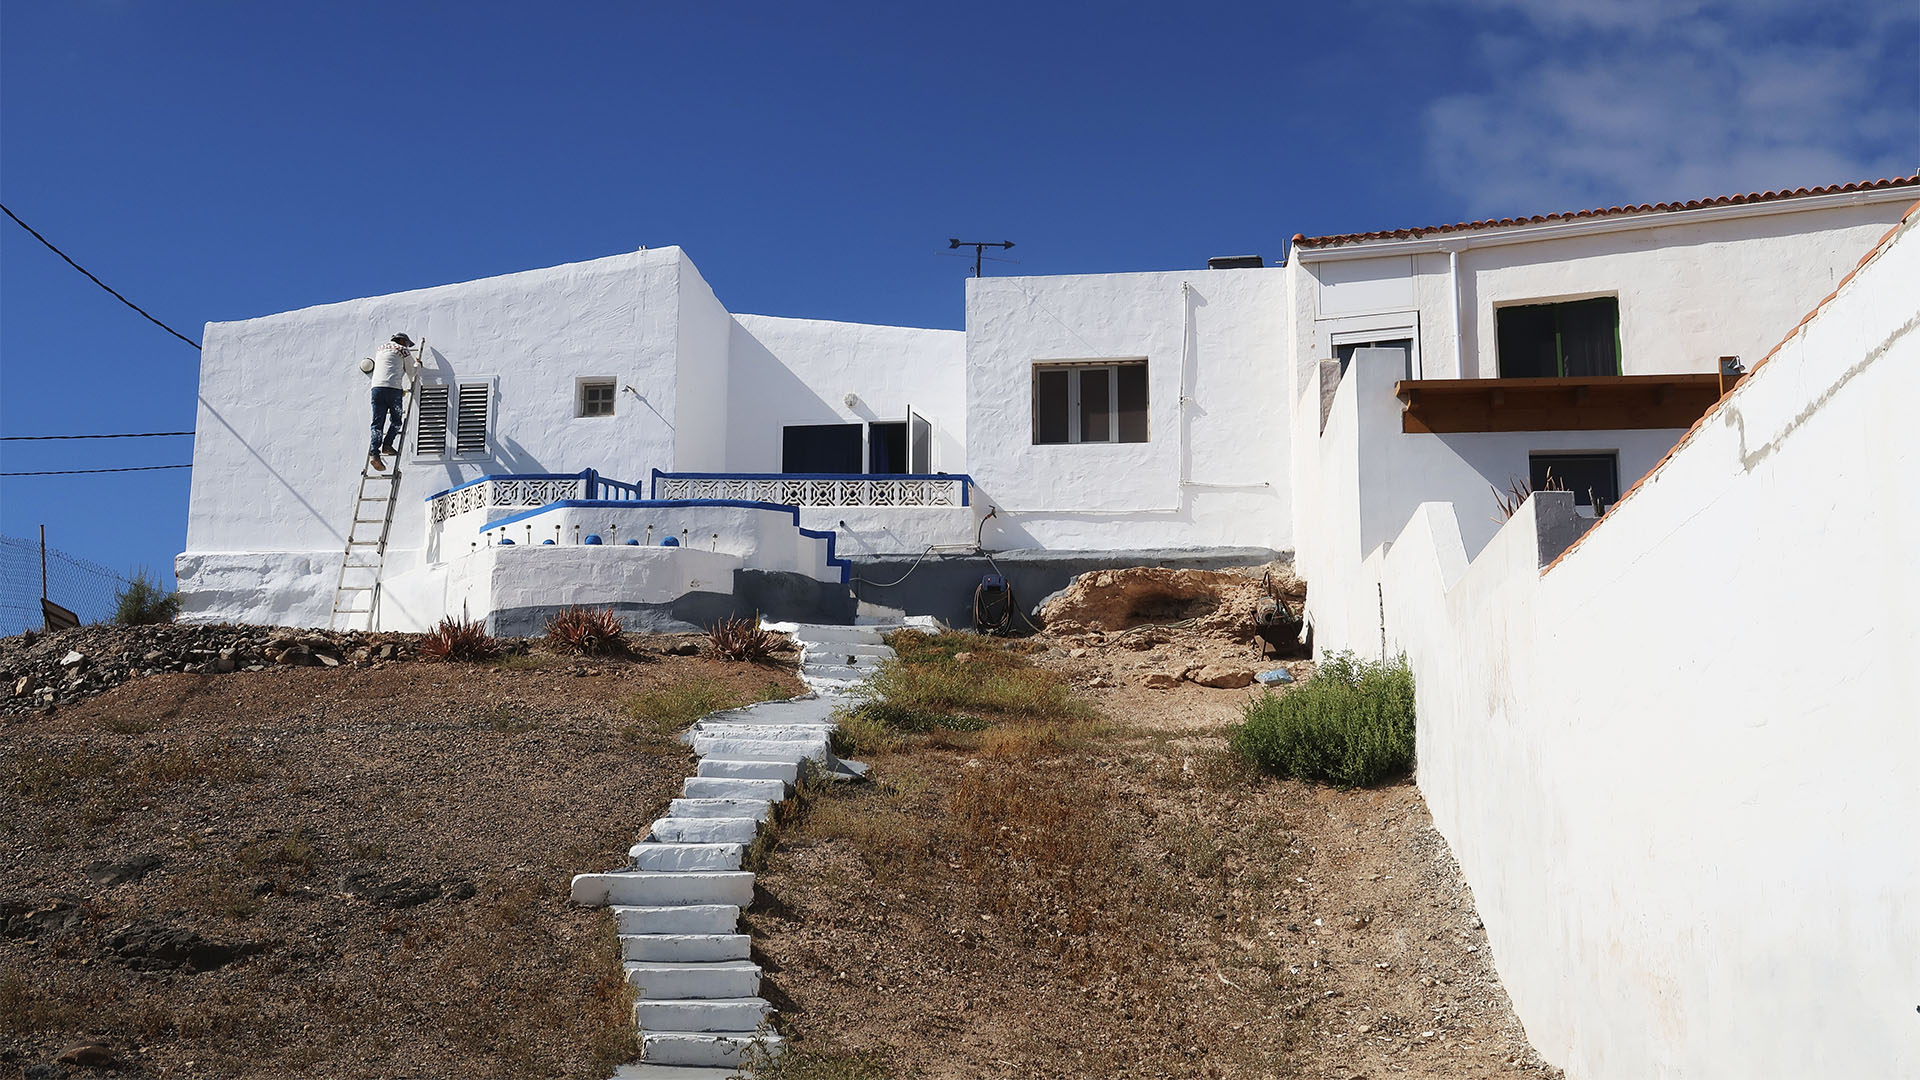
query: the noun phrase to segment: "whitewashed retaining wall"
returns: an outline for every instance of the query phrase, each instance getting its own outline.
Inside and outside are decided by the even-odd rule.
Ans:
[[[980,486],[974,498],[998,511],[985,527],[985,546],[991,549],[1037,547],[1072,550],[1237,546],[1284,548],[1292,546],[1288,493],[1288,406],[1286,272],[1283,268],[1078,276],[969,279],[967,286],[967,470]],[[1032,435],[1032,370],[1036,362],[1143,358],[1149,362],[1149,442],[1034,446]]]
[[[1911,832],[1920,815],[1920,578],[1913,555],[1920,515],[1900,484],[1920,469],[1909,412],[1920,390],[1920,243],[1911,224],[1571,552],[1544,574],[1538,570],[1537,532],[1555,523],[1538,496],[1468,566],[1451,506],[1423,505],[1383,560],[1388,645],[1407,651],[1418,683],[1420,787],[1476,893],[1504,984],[1535,1046],[1576,1080],[1920,1076],[1920,849]]]

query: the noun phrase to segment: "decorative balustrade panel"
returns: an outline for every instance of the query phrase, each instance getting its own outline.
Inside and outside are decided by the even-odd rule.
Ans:
[[[552,502],[584,497],[585,482],[581,477],[557,477],[523,478],[503,477],[474,483],[435,498],[431,503],[430,518],[433,522],[441,522],[469,511],[497,507],[523,507],[542,506]]]
[[[745,500],[797,506],[954,507],[964,505],[964,477],[913,478],[691,477],[660,474],[655,485],[655,498],[666,500]]]

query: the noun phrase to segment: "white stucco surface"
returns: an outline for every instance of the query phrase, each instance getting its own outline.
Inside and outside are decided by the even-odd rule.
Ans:
[[[1299,249],[1295,258],[1306,278],[1294,294],[1296,386],[1304,386],[1307,363],[1332,356],[1334,334],[1414,326],[1423,378],[1498,378],[1495,310],[1503,306],[1611,295],[1619,298],[1623,374],[1713,371],[1719,355],[1740,355],[1752,364],[1898,220],[1913,197],[1909,189],[1894,189],[1697,211],[1578,221],[1553,226],[1475,231],[1325,249]],[[1459,319],[1456,345],[1456,263]]]
[[[729,398],[731,415],[725,467],[734,472],[764,473],[781,472],[782,429],[785,425],[859,423],[903,421],[909,407],[933,424],[932,471],[966,472],[966,433],[964,335],[960,332],[737,314],[733,323]]]
[[[1920,239],[1911,225],[1716,411],[1666,463],[1545,574],[1535,551],[1545,499],[1532,499],[1468,566],[1452,506],[1424,505],[1385,555],[1381,581],[1389,648],[1406,650],[1418,684],[1418,783],[1474,889],[1504,984],[1535,1046],[1576,1080],[1920,1076],[1914,1014],[1920,967],[1920,847],[1910,837],[1920,798],[1911,774],[1920,756],[1920,578],[1911,555],[1920,515],[1896,481],[1920,468],[1907,413],[1920,388]]]
[[[997,510],[985,529],[985,547],[1102,550],[1155,547],[1291,547],[1287,467],[1286,272],[1285,268],[1078,276],[970,279],[967,286],[966,392],[969,472],[980,486],[973,497]],[[1144,443],[1033,444],[1033,368],[1037,363],[1142,358],[1148,362],[1149,439]]]

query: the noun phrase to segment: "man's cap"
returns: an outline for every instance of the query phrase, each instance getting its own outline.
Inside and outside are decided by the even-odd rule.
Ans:
[[[391,340],[404,346],[411,347],[414,343],[406,333],[397,333],[392,336]]]

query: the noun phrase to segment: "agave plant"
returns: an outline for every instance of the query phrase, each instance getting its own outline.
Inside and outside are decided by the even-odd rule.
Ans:
[[[626,648],[625,631],[617,616],[609,609],[571,606],[548,618],[545,627],[545,636],[550,645],[589,655],[609,655],[624,652]]]
[[[420,658],[438,661],[481,661],[495,658],[500,652],[499,642],[486,631],[483,622],[462,620],[446,617],[420,640],[416,650]]]

